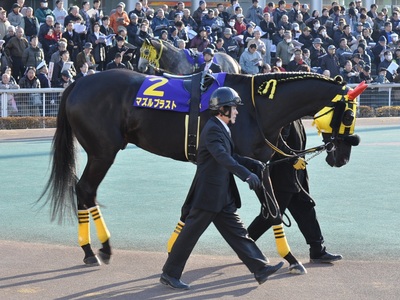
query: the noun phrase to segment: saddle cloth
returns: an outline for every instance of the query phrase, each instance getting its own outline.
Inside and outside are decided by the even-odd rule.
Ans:
[[[139,107],[181,112],[189,112],[190,102],[190,91],[185,90],[184,79],[167,78],[160,76],[146,76],[145,80],[140,87],[133,104],[134,106]],[[211,86],[201,95],[200,106],[200,112],[207,110],[209,105],[209,100],[213,91],[219,87],[223,86],[225,81],[226,73],[216,73],[212,75],[215,79]]]

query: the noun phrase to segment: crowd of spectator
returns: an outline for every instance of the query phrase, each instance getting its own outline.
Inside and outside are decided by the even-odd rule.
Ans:
[[[25,0],[18,0],[9,12],[0,7],[0,32],[1,74],[7,74],[3,79],[23,87],[62,87],[91,73],[113,68],[136,69],[140,48],[146,38],[158,38],[180,49],[195,49],[200,53],[210,48],[215,52],[224,52],[236,60],[244,73],[251,74],[288,71],[308,71],[321,73],[333,78],[340,74],[349,84],[365,81],[388,82],[399,81],[397,70],[400,60],[399,36],[400,32],[400,9],[395,7],[389,16],[386,8],[379,10],[377,4],[372,4],[368,9],[362,6],[362,0],[357,0],[344,7],[335,2],[321,11],[311,10],[308,4],[301,4],[298,0],[288,5],[284,0],[261,7],[258,0],[252,0],[252,5],[244,12],[238,0],[218,3],[215,8],[207,7],[207,1],[201,0],[193,12],[186,8],[184,2],[179,2],[171,9],[165,4],[152,8],[148,4],[148,0],[139,0],[132,11],[125,11],[125,3],[121,2],[106,15],[101,8],[101,0],[83,1],[81,7],[73,5],[66,10],[61,0],[56,0],[56,6],[52,11],[48,6],[48,0],[40,0],[40,7],[35,10],[25,6]]]

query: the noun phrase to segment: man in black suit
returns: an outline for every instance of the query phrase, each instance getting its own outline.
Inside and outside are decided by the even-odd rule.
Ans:
[[[206,48],[203,52],[204,63],[201,64],[197,70],[196,68],[196,72],[200,72],[205,71],[211,73],[218,73],[222,72],[220,65],[217,64],[213,62],[214,53],[213,49],[209,48]]]
[[[260,178],[252,172],[260,172],[263,166],[259,161],[233,154],[234,145],[230,135],[229,123],[234,124],[238,113],[236,106],[241,104],[241,99],[235,91],[228,87],[221,87],[214,91],[210,100],[210,109],[213,116],[208,121],[201,132],[197,157],[197,170],[182,211],[182,219],[185,225],[176,240],[164,266],[160,282],[175,289],[187,290],[191,287],[180,280],[185,264],[198,240],[212,221],[217,229],[243,262],[254,275],[259,284],[264,283],[268,277],[282,267],[283,262],[273,266],[267,264],[267,260],[253,240],[248,237],[248,233],[236,211],[241,205],[239,193],[234,180],[233,174],[249,184],[251,190],[261,187]]]

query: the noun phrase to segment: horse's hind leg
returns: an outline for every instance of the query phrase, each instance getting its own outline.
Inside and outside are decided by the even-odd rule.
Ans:
[[[100,265],[100,262],[92,250],[90,242],[90,227],[89,220],[91,215],[94,221],[96,227],[97,235],[103,247],[100,251],[99,255],[103,262],[108,264],[111,256],[111,248],[109,242],[110,234],[108,230],[96,201],[97,189],[99,185],[104,178],[107,172],[113,163],[116,153],[105,158],[89,156],[87,164],[83,173],[79,181],[76,186],[76,191],[78,202],[78,240],[80,245],[85,252],[84,263],[88,265]]]

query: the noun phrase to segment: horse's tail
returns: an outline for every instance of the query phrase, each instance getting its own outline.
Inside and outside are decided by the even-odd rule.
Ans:
[[[75,188],[77,181],[75,158],[75,150],[74,135],[66,114],[66,105],[67,99],[75,84],[74,82],[63,91],[57,118],[57,126],[52,145],[52,164],[50,177],[38,201],[48,193],[46,203],[50,203],[51,221],[58,219],[60,223],[67,217],[76,217],[77,206],[75,198]]]

